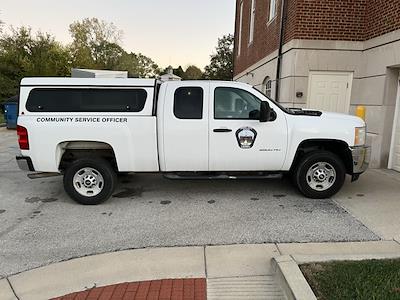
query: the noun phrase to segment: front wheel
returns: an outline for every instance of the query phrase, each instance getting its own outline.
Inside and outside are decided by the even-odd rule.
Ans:
[[[299,163],[293,175],[294,177],[294,181],[300,192],[308,198],[319,199],[329,198],[338,192],[344,184],[346,172],[345,166],[340,158],[336,155],[327,151],[317,151],[306,154]]]
[[[64,176],[64,188],[67,193],[72,199],[81,204],[88,205],[97,205],[107,200],[112,194],[117,183],[117,177],[115,172],[107,160],[99,158],[83,158],[72,163],[66,170]]]

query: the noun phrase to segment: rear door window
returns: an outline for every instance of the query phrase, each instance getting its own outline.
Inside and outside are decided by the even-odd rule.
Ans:
[[[174,101],[174,114],[176,118],[181,119],[202,119],[203,113],[203,103],[204,93],[202,87],[182,87],[175,90]]]
[[[27,110],[31,112],[138,112],[142,111],[146,103],[147,93],[144,89],[98,89],[54,88],[36,88],[31,91],[28,98],[26,106]]]

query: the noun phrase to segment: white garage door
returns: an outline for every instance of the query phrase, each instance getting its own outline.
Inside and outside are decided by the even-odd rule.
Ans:
[[[327,111],[345,113],[349,113],[350,103],[351,89],[353,73],[349,72],[310,72],[309,78],[308,101],[307,106],[309,108]]]
[[[389,168],[391,168],[395,170],[400,172],[400,84],[399,82],[398,94],[397,99],[396,110],[393,129],[392,139],[391,154],[389,162]]]

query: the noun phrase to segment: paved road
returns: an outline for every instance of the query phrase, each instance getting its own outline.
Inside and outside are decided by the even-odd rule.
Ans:
[[[66,196],[63,190],[61,177],[43,179],[29,180],[24,172],[19,171],[13,158],[17,150],[15,132],[0,128],[0,277],[55,262],[81,256],[123,249],[163,246],[210,245],[245,243],[349,241],[376,240],[380,238],[331,200],[311,200],[300,196],[286,180],[195,181],[171,181],[156,175],[133,175],[122,177],[119,189],[115,193],[115,197],[102,205],[93,207],[87,207],[76,204]],[[355,189],[352,193],[349,197],[357,197]]]

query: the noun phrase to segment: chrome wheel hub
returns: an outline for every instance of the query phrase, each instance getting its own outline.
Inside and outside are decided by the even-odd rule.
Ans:
[[[313,189],[317,191],[324,191],[330,188],[335,183],[336,179],[336,172],[333,166],[326,162],[319,162],[312,165],[308,170],[306,176],[307,184]]]
[[[104,181],[103,177],[100,172],[93,168],[85,167],[76,172],[73,178],[73,185],[76,191],[80,194],[86,197],[92,197],[98,195],[102,190],[104,186]]]

